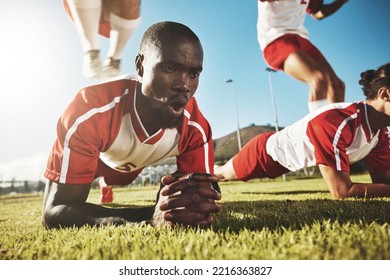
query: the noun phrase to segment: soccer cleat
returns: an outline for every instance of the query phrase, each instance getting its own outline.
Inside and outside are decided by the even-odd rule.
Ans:
[[[109,57],[104,61],[102,73],[102,78],[111,78],[120,75],[120,59],[114,59],[113,57]]]
[[[83,59],[83,74],[86,79],[100,79],[101,75],[102,67],[102,62],[100,57],[99,50],[91,50],[87,52],[86,52]]]

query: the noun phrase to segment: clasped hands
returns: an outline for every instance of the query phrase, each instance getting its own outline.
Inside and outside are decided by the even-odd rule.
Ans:
[[[221,206],[215,202],[221,199],[221,195],[220,190],[213,188],[213,184],[216,185],[218,181],[217,176],[205,173],[193,173],[185,174],[173,173],[175,174],[164,176],[161,180],[161,186],[159,196],[151,222],[152,225],[158,225],[166,223],[171,226],[177,224],[207,227],[213,222],[213,213],[221,212]]]

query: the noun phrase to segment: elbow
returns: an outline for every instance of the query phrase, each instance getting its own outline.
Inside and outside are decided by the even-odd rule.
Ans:
[[[319,11],[319,12],[311,14],[311,17],[316,20],[324,20],[322,19],[326,18],[326,16],[323,12]]]
[[[331,192],[332,199],[337,200],[343,200],[347,198],[351,197],[351,195],[348,191],[348,190],[341,189],[337,189],[332,191]]]
[[[312,18],[314,18],[314,19],[318,21],[321,21],[326,17],[322,16],[317,16]]]
[[[44,210],[42,216],[42,224],[44,228],[48,230],[49,229],[55,228],[54,223],[53,215],[52,215],[47,211]]]
[[[342,200],[348,198],[366,198],[372,196],[367,193],[367,189],[368,188],[363,185],[354,183],[352,183],[347,187],[341,187],[337,188],[332,191],[331,192],[333,198],[338,200]]]
[[[234,169],[233,162],[233,160],[231,159],[223,165],[221,166],[215,165],[214,168],[214,174],[218,177],[220,181],[227,181],[238,180],[237,175]]]
[[[347,194],[343,193],[332,193],[332,199],[337,200],[343,200],[349,197]]]
[[[42,217],[42,224],[44,228],[48,230],[51,229],[56,229],[61,227],[61,224],[58,218],[58,213],[55,212],[53,208],[47,209],[47,208],[43,210]]]

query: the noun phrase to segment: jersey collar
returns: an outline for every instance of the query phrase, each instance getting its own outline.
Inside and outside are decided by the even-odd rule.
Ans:
[[[157,132],[150,136],[144,127],[141,121],[138,113],[136,107],[136,93],[137,85],[136,87],[135,85],[134,90],[131,94],[132,96],[131,100],[133,100],[130,110],[131,121],[135,132],[138,138],[141,143],[149,144],[153,144],[160,140],[163,135],[165,130],[163,129],[158,130]]]

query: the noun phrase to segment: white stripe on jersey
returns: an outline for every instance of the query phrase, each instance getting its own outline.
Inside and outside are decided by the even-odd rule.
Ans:
[[[266,143],[266,151],[272,158],[283,166],[291,171],[296,171],[305,167],[315,166],[318,161],[323,162],[328,162],[332,168],[339,171],[344,169],[345,160],[349,160],[350,164],[365,158],[378,143],[379,131],[374,135],[369,127],[369,123],[367,117],[367,106],[364,102],[360,103],[333,103],[310,113],[300,120],[286,127],[278,133],[271,135]],[[324,139],[317,139],[315,146],[311,141],[307,133],[308,126],[319,125],[324,121],[322,114],[335,109],[345,113],[340,114],[332,121],[334,125],[330,132],[323,135]],[[322,132],[327,131],[328,126],[325,125],[321,130]],[[326,157],[330,157],[334,159],[333,161],[327,161]],[[314,151],[318,150],[317,158]],[[341,139],[347,143],[340,143]],[[365,118],[360,115],[365,113]],[[352,123],[351,128],[346,128]]]
[[[205,167],[206,173],[210,173],[209,162],[209,150],[208,143],[205,131],[203,129],[199,123],[193,121],[189,121],[188,124],[193,126],[199,130],[202,136],[202,138],[204,142],[204,149]],[[190,120],[191,115],[190,114],[187,110],[184,110],[184,116],[185,116]]]
[[[343,120],[343,121],[338,128],[336,132],[334,140],[332,144],[333,144],[335,155],[336,161],[336,165],[337,171],[341,171],[341,164],[339,150],[337,147],[338,142],[340,138],[342,130],[348,122],[349,121],[354,119],[357,117],[357,113],[356,113]]]
[[[94,108],[77,118],[73,125],[69,129],[65,137],[63,154],[62,165],[59,182],[65,184],[66,180],[69,163],[70,157],[70,152],[69,143],[70,139],[80,124],[92,117],[93,115],[107,111],[113,108],[120,100],[123,96],[119,96],[114,98],[111,102],[99,108]],[[123,94],[124,95],[128,94],[128,89],[126,89]]]
[[[366,121],[370,135],[370,139],[374,138],[373,137],[373,135],[372,131],[368,117],[368,112],[367,105],[368,104],[364,103],[365,109],[365,115]]]

